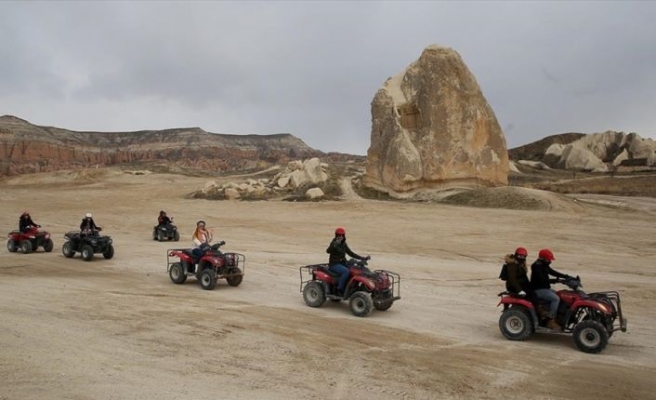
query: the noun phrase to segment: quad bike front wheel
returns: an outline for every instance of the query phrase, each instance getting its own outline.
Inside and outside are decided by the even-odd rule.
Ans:
[[[47,239],[43,246],[45,252],[50,252],[53,250],[54,246],[52,239]]]
[[[243,279],[243,275],[240,269],[236,267],[231,269],[230,268],[229,274],[226,278],[227,283],[231,286],[236,287],[240,285],[242,283]]]
[[[29,240],[25,240],[20,243],[21,249],[22,250],[24,254],[28,254],[32,252],[33,248],[32,244]]]
[[[523,341],[528,339],[533,334],[533,325],[526,312],[522,310],[513,308],[509,308],[503,312],[499,320],[499,327],[503,335],[510,340]]]
[[[600,322],[592,320],[586,320],[576,325],[573,330],[573,338],[575,343],[579,350],[588,353],[599,353],[607,346],[609,337],[607,330]]]
[[[180,235],[178,231],[176,230],[174,233],[173,239],[175,242],[179,241],[180,237]]]
[[[315,281],[307,283],[303,291],[303,296],[304,300],[308,306],[313,307],[319,307],[324,304],[326,300],[326,296],[323,285],[320,282]]]
[[[374,307],[373,301],[369,293],[362,291],[357,291],[350,297],[349,302],[349,306],[352,313],[356,316],[361,317],[365,317],[369,315],[372,311]]]
[[[165,234],[162,230],[158,230],[157,235],[157,240],[160,242],[164,241],[166,239]]]
[[[83,245],[81,251],[81,255],[83,260],[85,261],[89,261],[93,258],[94,254],[94,252],[93,248],[89,245]]]
[[[177,284],[181,284],[185,282],[187,278],[187,276],[183,267],[181,263],[175,263],[171,265],[169,272],[170,279],[171,279],[173,283]]]
[[[65,257],[67,258],[71,258],[74,256],[75,252],[73,249],[73,247],[70,241],[66,241],[68,242],[65,242],[62,248],[62,252]]]
[[[103,251],[103,255],[105,259],[109,259],[113,258],[114,254],[114,248],[112,244],[109,244],[105,251],[104,253]]]
[[[19,249],[18,248],[15,241],[13,239],[9,239],[7,242],[7,248],[9,252],[15,252]]]
[[[217,281],[217,276],[215,271],[211,268],[207,268],[200,273],[199,278],[201,286],[204,290],[212,290],[215,288]]]

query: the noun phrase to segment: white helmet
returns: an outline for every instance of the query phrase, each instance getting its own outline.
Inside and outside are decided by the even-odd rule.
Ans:
[[[92,218],[92,214],[90,213],[86,213],[85,217],[88,218]]]

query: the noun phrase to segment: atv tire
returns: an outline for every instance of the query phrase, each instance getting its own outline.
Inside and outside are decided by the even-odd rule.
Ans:
[[[592,320],[586,320],[576,325],[573,330],[573,339],[578,349],[586,353],[590,353],[595,354],[601,352],[607,346],[609,337],[607,330],[600,322]]]
[[[364,291],[357,291],[350,297],[349,302],[349,306],[353,314],[358,317],[365,317],[369,315],[372,311],[374,307],[373,301],[369,293]]]
[[[109,259],[113,258],[114,254],[114,248],[112,244],[109,244],[103,255],[105,259]]]
[[[235,287],[239,286],[242,283],[243,279],[243,275],[240,269],[235,267],[236,268],[232,268],[229,272],[229,276],[226,277],[226,280],[229,285]]]
[[[181,263],[175,263],[171,265],[169,272],[170,279],[171,279],[173,283],[178,284],[182,284],[186,281],[187,277],[186,272],[183,267]]]
[[[157,235],[157,240],[160,242],[164,241],[166,238],[164,232],[163,232],[160,230],[158,230]]]
[[[66,241],[68,242],[65,242],[62,248],[62,252],[65,257],[68,258],[72,258],[75,254],[75,250],[74,252],[72,244],[70,241]]]
[[[217,276],[215,271],[211,268],[206,268],[199,274],[199,279],[201,286],[204,290],[212,290],[215,288],[217,281]]]
[[[308,283],[305,287],[303,291],[303,296],[304,300],[308,306],[313,307],[319,307],[324,304],[326,300],[326,296],[324,288],[321,282],[313,281]]]
[[[18,248],[14,240],[13,239],[9,239],[7,243],[7,248],[9,252],[17,252]]]
[[[28,254],[32,252],[33,248],[32,244],[29,240],[25,240],[20,243],[21,250],[22,250],[24,254]]]
[[[94,252],[93,248],[89,245],[83,245],[81,249],[81,255],[83,260],[85,261],[89,261],[93,258],[94,254]]]
[[[503,312],[499,320],[499,327],[503,336],[510,340],[521,341],[527,340],[533,334],[533,324],[527,313],[523,310],[516,308],[509,308]]]
[[[177,230],[174,232],[174,236],[173,239],[175,242],[179,241],[180,237],[180,235],[178,231]]]
[[[387,301],[383,300],[378,301],[374,300],[373,304],[375,309],[379,311],[385,311],[389,310],[392,306],[394,302],[390,300]]]
[[[52,239],[47,239],[43,245],[43,248],[45,252],[50,252],[53,250],[54,246]]]

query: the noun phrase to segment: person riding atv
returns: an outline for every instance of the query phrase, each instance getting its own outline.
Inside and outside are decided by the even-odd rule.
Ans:
[[[92,213],[86,213],[84,217],[81,222],[80,227],[81,234],[86,235],[98,236],[100,231],[102,230],[102,227],[98,227],[92,217]]]
[[[159,213],[158,220],[158,227],[160,227],[172,223],[172,219],[168,217],[165,211],[161,210]]]
[[[344,228],[339,227],[335,230],[335,234],[326,251],[329,255],[329,269],[333,272],[341,275],[338,282],[337,293],[338,296],[344,296],[344,289],[349,279],[350,272],[346,265],[346,254],[358,260],[365,260],[365,258],[353,252],[346,243],[345,232]]]
[[[30,228],[35,227],[40,227],[40,225],[36,224],[31,218],[30,213],[26,211],[21,214],[21,215],[19,219],[19,231],[21,232],[25,232],[29,230]]]
[[[561,273],[550,267],[551,263],[555,258],[553,252],[548,249],[543,249],[539,251],[538,258],[531,266],[531,281],[530,279],[531,289],[534,291],[536,298],[549,302],[548,320],[547,327],[551,329],[558,330],[562,329],[555,319],[560,300],[557,294],[551,288],[549,276],[554,276],[563,279],[573,279],[569,275]]]

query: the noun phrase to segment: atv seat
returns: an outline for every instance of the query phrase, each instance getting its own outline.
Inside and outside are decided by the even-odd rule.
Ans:
[[[335,272],[331,270],[330,269],[328,265],[321,265],[316,269],[326,273],[332,277],[337,278],[341,277],[341,274]]]

